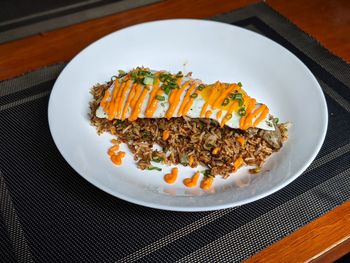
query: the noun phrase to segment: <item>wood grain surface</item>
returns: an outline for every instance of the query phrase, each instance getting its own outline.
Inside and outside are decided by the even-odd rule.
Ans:
[[[250,258],[246,262],[299,262],[331,262],[350,251],[350,202],[348,202],[334,209],[325,215],[303,227],[299,229],[283,239]]]
[[[301,1],[300,0],[294,1],[271,0],[267,0],[267,3],[280,13],[286,17],[303,30],[317,39],[325,47],[329,49],[334,53],[342,58],[350,64],[350,0],[337,0],[329,1],[323,0]]]
[[[258,1],[248,0],[220,0],[216,1],[208,0],[169,0],[166,1],[101,18],[79,24],[0,45],[0,80],[8,79],[40,67],[69,60],[83,48],[100,37],[121,28],[142,22],[168,18],[203,18],[212,16],[239,8]],[[295,262],[314,261],[319,262],[332,261],[350,251],[350,202],[347,202],[318,219],[303,227],[249,259],[248,262]],[[285,16],[302,29],[318,40],[327,48],[350,63],[350,1],[346,0],[329,1],[323,0],[297,1],[268,0],[267,4]]]
[[[19,75],[37,68],[56,63],[67,61],[77,54],[84,47],[105,35],[124,27],[147,21],[171,18],[203,18],[212,16],[238,8],[258,1],[240,0],[235,1],[225,0],[212,1],[210,0],[170,0],[151,5],[82,23],[65,28],[19,40],[0,45],[0,80],[10,78]]]

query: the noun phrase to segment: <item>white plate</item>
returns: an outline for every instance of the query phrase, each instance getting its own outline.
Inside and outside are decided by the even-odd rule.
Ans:
[[[56,82],[50,97],[48,114],[51,133],[59,150],[68,163],[83,177],[97,187],[119,198],[148,207],[180,211],[205,211],[233,207],[254,201],[271,194],[290,183],[306,169],[315,157],[323,142],[327,127],[327,108],[324,96],[316,79],[304,64],[287,50],[274,42],[260,35],[241,28],[222,23],[199,20],[180,19],[159,21],[136,25],[113,33],[95,42],[79,53],[63,70]],[[279,153],[273,154],[264,167],[264,172],[256,176],[249,175],[246,169],[226,180],[217,177],[213,190],[206,192],[199,188],[189,189],[182,184],[182,179],[193,174],[194,169],[179,166],[179,178],[176,184],[168,185],[163,180],[163,175],[170,171],[171,167],[164,167],[162,172],[137,170],[132,154],[125,148],[127,155],[122,166],[118,167],[112,164],[107,154],[110,143],[111,136],[107,134],[97,135],[94,127],[90,126],[88,116],[91,87],[95,84],[105,82],[120,69],[128,70],[142,65],[158,70],[181,71],[192,71],[194,77],[210,83],[220,80],[224,82],[234,82],[241,81],[249,94],[268,105],[271,112],[284,121],[290,121],[293,125],[290,131],[290,138]]]

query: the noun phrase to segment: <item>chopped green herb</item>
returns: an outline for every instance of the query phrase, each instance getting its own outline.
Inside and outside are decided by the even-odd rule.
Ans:
[[[150,76],[145,76],[143,80],[143,84],[146,85],[152,85],[154,81],[154,78]]]
[[[152,161],[158,163],[162,162],[163,160],[164,162],[164,158],[158,157],[160,158],[155,157],[157,158],[153,158]]]
[[[140,69],[138,72],[138,75],[141,76],[149,76],[151,73],[152,72]]]
[[[138,69],[131,74],[131,79],[136,83],[140,83],[145,85],[149,85],[153,84],[155,77],[150,71],[138,68]]]
[[[179,88],[179,85],[174,82],[170,82],[167,86],[171,88],[172,89]]]
[[[238,110],[238,114],[241,116],[245,116],[246,114],[246,109],[243,107]]]
[[[148,170],[153,170],[162,171],[162,169],[158,167],[152,166],[151,166],[146,169]]]
[[[273,123],[278,124],[279,120],[279,118],[273,118]]]
[[[193,95],[192,93],[190,97],[193,98],[197,98],[198,96],[198,94],[197,93],[193,93]]]
[[[178,84],[176,82],[176,78],[172,75],[168,73],[162,73],[159,78],[163,83],[162,88],[165,92],[168,95],[172,89],[178,89],[180,88]]]
[[[208,177],[213,176],[211,174],[211,170],[209,169],[207,169],[203,172],[204,176]]]
[[[116,127],[120,125],[121,123],[122,125],[122,121],[120,120],[115,120],[115,123],[114,123]]]
[[[132,80],[136,81],[134,80],[136,80],[138,75],[137,72],[133,72],[131,75]]]
[[[229,97],[233,100],[237,100],[239,104],[239,106],[242,106],[244,104],[243,99],[243,95],[240,93],[233,93],[229,94]]]
[[[113,75],[111,78],[111,80],[112,82],[118,78],[117,76]]]
[[[202,91],[206,86],[204,84],[200,84],[197,88],[198,90]]]
[[[222,104],[222,106],[225,106],[229,104],[230,100],[227,98],[225,98]]]
[[[126,72],[122,70],[118,70],[118,78],[120,78],[126,75]]]
[[[233,100],[242,100],[243,98],[241,93],[232,93],[228,96]]]
[[[164,82],[171,78],[171,74],[167,73],[162,73],[160,76],[160,81]]]
[[[156,95],[156,99],[160,101],[164,101],[165,99],[165,97],[164,96]]]
[[[169,94],[171,90],[170,87],[164,87],[164,91],[166,95],[170,95]]]
[[[236,84],[240,87],[242,87],[243,86],[241,82],[239,82]]]

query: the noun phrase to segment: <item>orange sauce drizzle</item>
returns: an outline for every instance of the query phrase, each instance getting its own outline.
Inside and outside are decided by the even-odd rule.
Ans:
[[[119,150],[119,145],[117,144],[113,146],[108,150],[108,155],[111,156],[115,154],[116,153],[114,152]]]
[[[243,165],[244,161],[242,157],[240,157],[236,159],[234,163],[233,172],[237,172],[238,169]]]
[[[183,110],[183,115],[186,115],[188,111],[192,105],[195,98],[190,97],[190,98],[186,104]],[[193,94],[197,94],[197,97],[201,92],[200,90],[196,90]]]
[[[142,105],[147,94],[150,88],[148,87],[150,86],[145,86],[139,98],[134,106],[133,110],[130,117],[129,118],[130,121],[133,121],[137,119],[138,118],[138,114],[140,113]]]
[[[202,181],[200,187],[204,190],[209,190],[212,186],[214,181],[214,177],[209,176],[205,176]]]
[[[138,99],[140,95],[141,91],[141,89],[142,85],[140,84],[136,84],[136,88],[135,93],[132,99],[131,98],[130,106],[132,110],[132,112]]]
[[[171,172],[171,173],[165,175],[164,178],[165,182],[169,184],[171,184],[175,183],[176,180],[178,175],[178,167],[177,169],[176,167],[172,169]]]
[[[152,117],[157,107],[159,100],[155,98],[152,101],[150,106],[148,112],[146,112],[146,117]],[[163,92],[162,89],[159,88],[156,93],[156,96],[161,96]]]
[[[212,116],[212,111],[210,110],[208,110],[205,115],[206,118],[210,118],[211,114]]]
[[[242,116],[240,120],[239,126],[241,130],[242,129],[243,129],[246,117],[247,116]]]
[[[237,108],[238,106],[238,101],[235,100],[231,105],[227,112],[225,116],[222,120],[220,124],[220,125],[222,128],[231,117],[232,119],[232,114],[233,110]]]
[[[122,110],[125,98],[125,95],[127,91],[130,87],[132,81],[130,79],[126,81],[123,89],[119,97],[118,99],[117,97],[118,102],[117,100],[117,111],[116,116],[119,117],[123,117],[121,116],[122,114]]]
[[[220,86],[221,85],[219,81],[217,81],[213,87],[211,87],[210,95],[209,95],[208,99],[202,108],[200,115],[201,119],[202,118],[204,117],[208,106],[211,105],[216,97],[216,93],[218,92],[218,89]]]
[[[168,119],[169,119],[174,116],[173,115],[173,114],[178,105],[180,98],[181,95],[184,90],[188,85],[189,81],[187,81],[179,88],[181,89],[177,89],[173,90],[169,99],[169,103],[170,103],[168,110],[166,113],[165,117]]]
[[[153,114],[155,110],[154,100],[159,101],[156,98],[156,97],[158,94],[159,87],[160,81],[157,77],[156,80],[153,86],[153,88],[150,94],[150,95],[147,107],[146,108],[145,116],[148,117],[152,117]],[[160,73],[158,71],[155,75],[158,77]],[[153,104],[153,108],[152,106]]]
[[[126,116],[127,113],[130,105],[130,103],[135,94],[136,90],[136,88],[137,84],[135,82],[132,86],[127,99],[123,110],[121,119],[124,120],[125,120]]]
[[[232,84],[227,87],[227,85],[226,84],[222,84],[222,87],[221,92],[219,96],[216,100],[212,106],[213,109],[215,109],[221,105],[226,97],[234,90],[238,88],[237,87],[239,88],[239,86],[235,84]]]
[[[107,112],[108,120],[112,120],[114,118],[113,113],[115,105],[115,99],[117,95],[117,94],[120,90],[119,85],[119,81],[117,78],[114,83],[114,88],[113,90],[111,99],[107,106]]]
[[[217,154],[218,154],[221,149],[220,147],[215,147],[212,152],[212,154],[216,155]]]
[[[252,126],[253,115],[251,113],[247,115],[243,128],[245,130]]]
[[[194,158],[191,154],[189,157],[189,165],[191,168],[194,162]]]
[[[236,139],[240,144],[242,146],[246,145],[245,144],[245,138],[242,136],[237,137]]]
[[[191,178],[185,178],[183,181],[184,185],[187,187],[191,188],[196,186],[198,182],[200,174],[200,172],[196,172]]]
[[[126,82],[123,82],[121,83],[115,98],[114,98],[111,110],[112,118],[113,120],[117,115],[118,108],[119,104],[119,101],[121,94],[123,91],[126,85]]]
[[[256,100],[252,98],[249,98],[247,103],[246,116],[243,116],[240,121],[240,129],[245,130],[252,126],[252,120],[253,118],[252,113],[251,115],[253,109],[255,108]]]
[[[105,110],[107,103],[107,99],[109,98],[110,94],[109,90],[107,89],[105,92],[103,99],[102,99],[100,104],[102,108],[106,111],[106,108]]]
[[[167,140],[169,138],[170,134],[171,133],[167,130],[164,130],[162,135],[162,139],[165,140]]]
[[[184,109],[186,105],[190,98],[191,92],[195,89],[196,85],[194,82],[187,91],[183,100],[182,104],[181,104],[179,109],[178,112],[177,116],[180,117],[184,115],[183,112]]]
[[[267,107],[264,105],[263,105],[259,108],[263,108],[261,107],[265,106],[263,110],[262,111],[262,112],[258,118],[254,121],[253,126],[254,127],[256,127],[267,115],[269,111],[268,107]]]
[[[156,77],[153,86],[144,85],[135,83],[131,85],[132,81],[128,76],[121,84],[118,79],[114,81],[114,88],[112,92],[106,90],[100,104],[107,114],[107,118],[111,120],[117,117],[123,120],[126,118],[129,108],[131,108],[131,113],[128,120],[133,121],[137,119],[145,99],[149,91],[152,87],[145,112],[145,117],[152,117],[157,107],[159,100],[155,98],[164,92],[159,86],[161,81]],[[202,96],[206,100],[201,110],[200,117],[210,118],[212,114],[212,110],[207,110],[209,104],[212,109],[220,108],[224,109],[228,109],[220,124],[223,127],[232,116],[232,112],[238,110],[238,101],[231,101],[226,105],[220,105],[233,90],[241,90],[237,84],[225,84],[218,81],[213,85],[209,86]],[[172,90],[168,99],[169,107],[165,115],[167,119],[173,118],[174,113],[178,106],[182,93],[187,89],[186,93],[178,110],[177,116],[185,116],[193,103],[195,98],[190,94],[201,94],[200,90],[195,90],[196,83],[187,80],[180,88]],[[249,97],[242,91],[245,97],[244,102],[246,106],[246,116],[241,117],[239,124],[240,129],[245,130],[250,127],[254,127],[260,123],[267,115],[269,111],[264,104],[254,111],[256,100]],[[216,118],[219,119],[222,117],[222,109],[216,113]],[[181,77],[175,81],[179,85],[183,79]],[[127,98],[125,98],[128,90],[130,90]],[[158,72],[153,75],[157,76],[161,73]],[[164,138],[169,137],[167,134]],[[239,142],[243,145],[244,143]]]
[[[111,160],[114,164],[119,165],[123,164],[122,163],[122,158],[126,157],[125,156],[125,152],[122,151],[118,152],[118,153],[111,156]]]
[[[169,105],[172,105],[174,103],[176,96],[178,92],[178,89],[173,89],[173,91],[172,89],[168,99],[169,103]],[[182,78],[180,78],[176,80],[176,84],[179,85],[180,85]]]
[[[113,140],[112,138],[111,143],[116,144],[120,143],[117,141],[119,140],[114,139]]]

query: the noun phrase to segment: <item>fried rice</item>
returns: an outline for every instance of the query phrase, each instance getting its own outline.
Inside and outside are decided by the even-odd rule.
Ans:
[[[93,99],[90,103],[90,116],[91,124],[96,127],[98,134],[106,132],[116,136],[118,141],[126,144],[132,153],[138,167],[142,170],[152,168],[152,161],[156,161],[169,165],[174,165],[181,164],[185,166],[196,167],[200,164],[208,168],[204,175],[211,176],[221,175],[226,179],[234,169],[234,162],[241,157],[246,165],[253,166],[258,168],[262,166],[266,160],[273,152],[277,152],[282,147],[282,143],[288,139],[288,133],[287,124],[275,124],[275,131],[267,131],[255,128],[250,128],[245,131],[238,129],[233,129],[226,126],[221,127],[217,121],[201,118],[178,117],[169,119],[163,118],[140,118],[135,121],[121,120],[110,120],[96,117],[95,113],[103,97],[105,92],[112,83],[100,84],[93,87],[91,91]],[[162,135],[165,130],[170,132],[169,138],[165,141]],[[244,138],[243,142],[237,138]],[[154,147],[156,145],[161,147]]]

